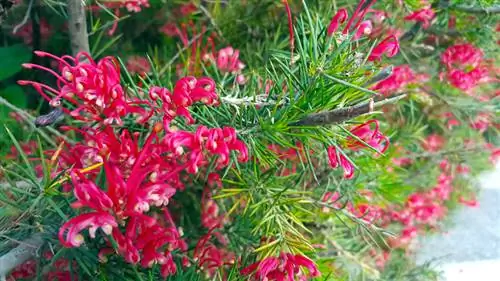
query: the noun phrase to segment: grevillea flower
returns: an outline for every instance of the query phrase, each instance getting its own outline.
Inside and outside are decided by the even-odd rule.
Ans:
[[[322,200],[322,202],[332,205],[333,207],[337,209],[341,209],[343,207],[343,203],[340,201],[341,197],[339,192],[326,192],[323,197]],[[329,212],[330,210],[330,208],[326,207],[324,209],[323,207],[323,212]]]
[[[388,57],[392,57],[396,55],[398,53],[399,49],[399,42],[396,36],[395,35],[391,35],[387,37],[374,48],[371,53],[368,59],[370,61],[377,61],[381,59],[382,55],[384,55],[384,54]]]
[[[491,123],[491,118],[490,114],[486,113],[479,113],[475,118],[470,124],[470,127],[474,129],[480,131],[478,132],[483,133],[487,130]]]
[[[462,196],[459,196],[458,202],[466,206],[471,207],[477,207],[479,204],[475,197],[474,197],[470,199],[466,199]]]
[[[217,68],[223,72],[237,73],[241,71],[245,66],[239,59],[239,50],[235,50],[230,46],[218,50],[215,60]]]
[[[334,32],[335,33],[340,26],[342,24],[348,19],[349,19],[342,33],[346,34],[352,31],[356,30],[354,37],[354,39],[360,38],[363,34],[368,35],[371,31],[371,21],[363,21],[365,14],[371,10],[369,8],[377,1],[370,1],[367,5],[365,0],[360,0],[355,10],[350,19],[346,9],[339,9],[330,22],[327,30],[327,34],[331,36]]]
[[[376,120],[370,120],[362,124],[357,126],[351,129],[350,132],[362,141],[360,141],[354,138],[349,136],[347,139],[347,147],[355,151],[364,148],[368,145],[377,150],[381,154],[385,152],[389,146],[389,141],[387,137],[380,132],[379,127],[379,122]],[[374,128],[371,128],[373,124]]]
[[[422,143],[422,145],[423,149],[429,152],[436,152],[440,150],[445,144],[445,140],[442,136],[435,134],[431,134],[433,135],[429,135]]]
[[[363,36],[371,34],[372,30],[372,24],[370,20],[366,20],[361,22],[353,38],[355,41]]]
[[[401,66],[394,67],[391,75],[390,76],[374,85],[371,89],[379,92],[385,95],[393,94],[402,90],[409,84],[414,82],[416,79],[416,77],[409,65],[399,65]]]
[[[59,231],[59,239],[62,245],[66,247],[79,247],[84,241],[83,235],[80,234],[81,231],[88,228],[90,237],[94,238],[98,228],[101,228],[105,234],[111,234],[113,229],[118,226],[117,222],[113,216],[105,212],[92,212],[90,213],[85,213],[71,219],[62,225]]]
[[[178,80],[172,92],[165,88],[154,86],[149,89],[149,97],[153,102],[151,111],[141,117],[141,122],[150,118],[153,114],[158,115],[163,115],[163,121],[165,128],[168,128],[171,121],[177,116],[183,116],[190,124],[194,122],[194,120],[189,112],[188,108],[196,102],[201,102],[207,105],[216,105],[219,103],[218,96],[215,91],[215,82],[211,79],[206,77],[198,78],[188,76]]]
[[[327,150],[329,161],[329,163],[332,168],[336,168],[340,165],[343,169],[344,173],[344,178],[349,179],[353,178],[354,174],[354,165],[347,159],[343,153],[339,153],[336,147],[334,146],[330,146]]]
[[[103,4],[110,8],[125,8],[130,12],[139,12],[143,9],[141,8],[146,8],[150,6],[149,4],[149,0],[117,0],[119,1],[113,0],[103,0]]]
[[[294,281],[300,275],[303,279],[306,274],[301,267],[305,267],[308,271],[308,277],[317,277],[321,275],[314,262],[308,258],[299,254],[295,255],[288,253],[282,253],[277,257],[268,257],[249,266],[241,270],[241,275],[250,275],[252,280],[265,280],[288,281]]]
[[[232,266],[235,262],[235,254],[226,250],[222,247],[218,247],[210,241],[213,236],[219,236],[220,233],[214,232],[214,229],[211,229],[207,234],[201,237],[197,243],[193,253],[193,259],[198,265],[200,269],[206,272],[209,276],[213,276],[217,270],[225,266]],[[221,246],[226,246],[224,242]]]
[[[48,57],[56,60],[59,64],[59,73],[40,65],[28,63],[22,65],[27,68],[34,68],[43,70],[53,75],[57,78],[57,89],[38,82],[21,80],[17,82],[21,85],[31,85],[54,107],[59,107],[64,99],[76,109],[63,108],[64,111],[76,119],[88,122],[99,122],[106,125],[115,123],[119,124],[123,124],[121,118],[130,113],[143,113],[142,108],[134,105],[132,101],[128,100],[120,83],[120,71],[117,63],[113,57],[106,57],[95,63],[87,53],[79,53],[74,58],[69,56],[58,57],[48,53],[40,51],[35,51],[35,54],[42,57]]]
[[[211,155],[217,156],[216,168],[219,169],[228,165],[231,151],[239,151],[238,160],[245,163],[248,159],[248,151],[246,145],[241,141],[237,139],[235,129],[230,127],[218,128],[214,128],[210,129],[204,126],[199,126],[195,133],[184,131],[177,131],[166,135],[162,141],[173,155],[177,156],[179,161],[186,168],[188,173],[197,173],[200,167],[207,164],[207,157]]]
[[[145,76],[147,73],[151,72],[151,67],[149,62],[145,57],[139,56],[130,56],[127,61],[126,66],[127,70],[132,74],[137,74],[141,76]]]
[[[410,21],[420,22],[421,23],[423,28],[426,29],[431,25],[431,21],[434,17],[435,15],[434,11],[430,8],[426,8],[416,11],[409,15],[404,18],[405,20]]]
[[[206,228],[211,229],[215,228],[222,227],[224,222],[224,214],[220,214],[219,206],[218,206],[216,201],[212,199],[211,195],[211,191],[207,188],[205,188],[202,195],[201,204],[201,219],[202,225]]]
[[[179,12],[180,12],[182,16],[187,16],[197,11],[197,9],[196,5],[191,2],[190,3],[186,3],[181,5],[179,8]]]
[[[483,61],[483,52],[479,49],[470,44],[460,44],[449,47],[441,56],[441,61],[445,66],[447,70],[446,77],[449,81],[451,85],[466,92],[472,89],[481,83],[489,81],[488,72],[489,72]]]
[[[327,29],[327,33],[328,35],[332,35],[335,31],[336,32],[340,25],[344,23],[348,18],[348,14],[346,9],[342,8],[343,9],[339,9],[332,19]]]

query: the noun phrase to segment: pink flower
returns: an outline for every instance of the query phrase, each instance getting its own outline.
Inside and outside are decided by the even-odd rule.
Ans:
[[[333,168],[337,168],[339,166],[339,162],[342,167],[344,171],[344,178],[349,179],[353,178],[354,174],[354,165],[345,157],[343,153],[338,152],[336,147],[335,146],[331,146],[327,149],[330,166]]]
[[[456,171],[459,174],[466,175],[470,173],[470,167],[467,165],[462,163],[458,165],[457,164]]]
[[[408,21],[413,21],[422,23],[422,28],[427,29],[431,24],[431,20],[434,18],[435,14],[433,10],[429,8],[423,8],[425,9],[418,10],[407,16],[404,19]]]
[[[159,30],[161,32],[170,37],[174,37],[180,34],[180,30],[179,29],[175,23],[166,23],[166,24],[162,26]]]
[[[343,204],[340,201],[341,197],[339,192],[326,192],[323,197],[322,200],[322,202],[329,204],[331,204],[334,208],[339,209],[341,209]],[[329,212],[330,209],[326,207],[322,210],[325,212]]]
[[[411,158],[405,157],[401,157],[397,158],[392,158],[392,162],[397,166],[402,167],[410,165],[414,162],[413,161]]]
[[[118,225],[114,217],[107,213],[103,212],[92,212],[90,213],[85,213],[71,219],[62,225],[59,231],[59,239],[62,245],[66,247],[79,247],[84,241],[84,237],[79,233],[83,230],[88,228],[90,237],[94,238],[98,228],[102,229],[104,233],[108,235],[111,234],[113,228],[117,227]]]
[[[489,80],[487,67],[483,64],[483,52],[470,44],[460,44],[449,47],[442,55],[440,60],[445,66],[447,68],[446,77],[453,86],[464,91],[469,91],[481,83]]]
[[[250,275],[254,277],[249,280],[275,280],[292,281],[296,280],[296,276],[302,275],[306,274],[303,272],[301,267],[305,267],[308,271],[308,276],[313,277],[321,276],[314,262],[306,257],[299,254],[295,255],[288,253],[281,253],[279,257],[268,257],[249,266],[241,270],[241,275]]]
[[[182,16],[187,16],[197,11],[197,6],[192,3],[185,3],[187,4],[182,4],[179,9],[180,12]]]
[[[338,27],[347,20],[348,16],[347,10],[343,8],[341,10],[340,8],[336,14],[335,14],[330,23],[327,30],[327,34],[330,35],[337,31]]]
[[[468,200],[463,197],[464,196],[459,196],[459,200],[458,198],[459,203],[460,203],[466,206],[473,207],[477,207],[479,205],[476,199],[477,198],[468,199]]]
[[[197,243],[193,253],[193,257],[196,263],[197,262],[200,269],[206,271],[209,276],[213,276],[219,268],[226,266],[231,266],[235,261],[235,257],[234,253],[228,252],[224,248],[220,247],[221,248],[216,247],[210,240],[212,236],[216,236],[221,233],[214,233],[212,228],[207,234],[201,237]]]
[[[137,74],[141,76],[143,76],[150,72],[151,72],[151,67],[149,62],[145,57],[137,56],[130,56],[127,61],[126,67],[128,71],[132,74]]]
[[[216,202],[216,201],[211,198],[211,194],[209,189],[205,188],[203,192],[201,203],[201,221],[203,226],[209,229],[218,228],[223,226],[224,220],[224,214],[219,214],[219,207]]]
[[[442,136],[435,134],[431,134],[433,135],[429,135],[422,143],[422,145],[423,149],[429,152],[436,152],[443,148],[445,144],[445,140]]]
[[[130,12],[140,12],[144,6],[146,8],[150,6],[149,4],[149,0],[124,0],[118,1],[108,0],[104,0],[103,2],[107,7],[112,8],[125,8]]]
[[[217,54],[216,61],[217,68],[223,72],[238,73],[246,66],[239,60],[239,50],[236,50],[229,46],[228,47],[220,49]]]
[[[405,245],[410,243],[413,239],[417,237],[418,231],[417,233],[417,228],[410,226],[403,229],[399,238],[399,241],[400,245]]]
[[[179,161],[183,163],[189,173],[197,173],[200,167],[208,163],[206,158],[211,155],[218,156],[216,163],[216,170],[229,165],[230,151],[238,151],[238,160],[245,163],[248,159],[248,151],[246,145],[236,137],[236,132],[234,128],[226,127],[222,129],[218,128],[209,129],[204,126],[199,126],[195,133],[183,131],[178,131],[167,134],[162,141],[170,152],[179,157]]]
[[[374,48],[371,53],[368,59],[370,61],[376,61],[380,60],[383,54],[386,54],[387,57],[392,57],[396,55],[398,53],[399,49],[399,43],[397,37],[393,35],[391,35],[387,37]]]
[[[360,141],[350,136],[347,138],[348,148],[355,151],[365,147],[370,146],[376,150],[381,154],[385,152],[389,146],[389,142],[388,138],[379,131],[379,122],[376,120],[369,120],[363,124],[356,126],[349,131],[354,135],[362,141]],[[374,128],[371,128],[371,125],[374,125]]]
[[[371,34],[372,30],[372,24],[370,20],[366,20],[361,22],[353,38],[355,41],[363,36]]]
[[[215,91],[215,82],[211,79],[206,77],[198,78],[188,76],[178,80],[175,85],[173,92],[171,92],[165,88],[154,86],[149,89],[149,96],[153,103],[150,112],[141,117],[141,122],[147,121],[152,115],[163,116],[163,124],[165,128],[168,128],[171,121],[177,116],[183,116],[190,124],[195,122],[188,109],[191,106],[196,102],[201,102],[207,105],[216,105],[219,103],[218,96]]]
[[[415,82],[416,78],[415,74],[411,69],[409,65],[401,65],[394,68],[392,73],[390,76],[374,85],[371,89],[379,92],[385,95],[389,95],[405,89],[408,84]]]
[[[89,122],[98,122],[105,125],[115,124],[123,124],[121,117],[131,113],[141,113],[145,111],[126,98],[124,91],[120,83],[120,69],[114,57],[106,57],[95,63],[87,53],[78,53],[74,58],[69,56],[57,57],[51,54],[40,51],[35,51],[35,54],[41,57],[48,57],[56,60],[59,64],[59,71],[56,72],[43,66],[29,63],[23,64],[25,68],[34,68],[46,71],[54,76],[57,80],[57,89],[38,82],[21,80],[17,82],[21,85],[31,85],[54,107],[60,107],[64,100],[70,108],[63,107],[62,110],[78,120]]]
[[[483,133],[487,130],[491,123],[491,116],[487,113],[481,113],[479,114],[478,114],[470,125],[470,127],[477,130],[481,133]]]

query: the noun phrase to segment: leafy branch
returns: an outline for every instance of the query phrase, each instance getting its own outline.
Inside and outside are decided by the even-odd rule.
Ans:
[[[315,113],[307,116],[301,120],[291,124],[294,126],[321,126],[335,124],[351,119],[364,114],[372,113],[375,108],[380,107],[387,104],[394,103],[406,97],[408,94],[401,94],[394,97],[388,98],[375,102],[373,98],[366,102],[357,105],[346,107],[341,108],[330,111]]]

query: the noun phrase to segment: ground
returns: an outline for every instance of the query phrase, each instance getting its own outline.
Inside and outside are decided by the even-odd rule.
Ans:
[[[444,281],[470,281],[474,280],[487,281],[500,281],[500,164],[495,170],[484,175],[480,178],[481,188],[478,198],[479,206],[474,208],[463,208],[452,216],[452,225],[446,233],[427,237],[423,239],[417,259],[421,263],[433,259],[437,261],[438,269],[443,271]]]

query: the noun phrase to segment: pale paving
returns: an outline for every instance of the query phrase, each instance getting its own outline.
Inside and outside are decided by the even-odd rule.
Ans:
[[[419,263],[432,259],[437,260],[437,269],[441,270],[446,281],[500,281],[500,164],[495,170],[480,177],[481,189],[478,199],[480,207],[472,208],[463,208],[452,216],[453,224],[445,234],[433,235],[423,239],[417,259]]]

